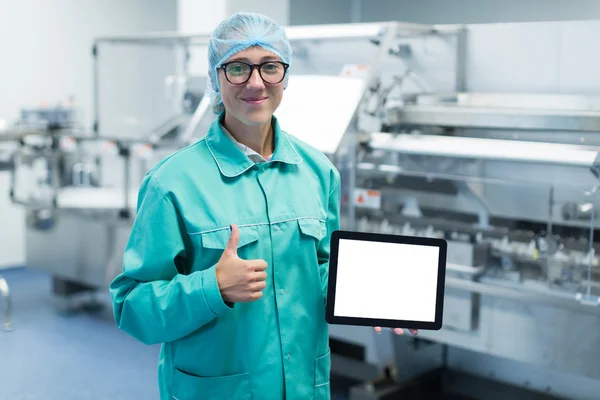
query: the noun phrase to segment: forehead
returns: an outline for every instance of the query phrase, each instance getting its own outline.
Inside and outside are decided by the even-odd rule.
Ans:
[[[281,61],[280,57],[269,51],[261,47],[257,46],[254,46],[239,52],[230,57],[226,62],[237,61],[244,61],[252,63],[259,63],[268,60],[276,60]]]

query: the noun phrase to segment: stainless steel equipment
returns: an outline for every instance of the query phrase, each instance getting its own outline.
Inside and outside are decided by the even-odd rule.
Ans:
[[[600,389],[600,337],[595,331],[600,324],[600,272],[597,236],[600,126],[600,80],[596,73],[600,58],[583,43],[600,31],[600,22],[447,26],[430,26],[396,23],[360,24],[287,28],[295,52],[292,79],[277,114],[286,130],[327,154],[341,171],[343,188],[342,228],[354,230],[443,237],[450,243],[443,330],[436,332],[421,332],[417,338],[395,337],[387,332],[378,336],[371,328],[330,326],[333,373],[366,382],[353,388],[351,397],[376,399],[395,392],[406,392],[408,385],[425,378],[462,394],[468,386],[486,398],[525,398],[521,390],[577,399],[596,399]],[[94,46],[94,57],[107,61],[105,46],[143,47],[146,57],[156,48],[161,60],[171,60],[140,79],[154,79],[156,93],[162,93],[166,84],[170,98],[157,106],[135,107],[136,99],[122,100],[118,108],[99,96],[112,91],[95,75],[95,134],[56,129],[31,132],[12,130],[21,143],[10,164],[14,169],[13,199],[28,208],[27,264],[55,274],[57,295],[104,288],[120,270],[120,260],[135,209],[137,185],[145,171],[164,155],[203,136],[213,119],[208,100],[190,87],[203,80],[189,71],[194,52],[206,46],[207,35],[161,34],[99,39]],[[123,104],[140,112],[139,119],[122,114]]]
[[[4,278],[0,275],[0,297],[2,298],[3,306],[3,313],[2,330],[7,331],[12,331],[12,309],[10,292],[8,284]]]
[[[455,392],[483,398],[523,398],[541,394],[578,399],[595,399],[600,388],[597,349],[600,340],[593,327],[600,322],[600,272],[598,255],[597,206],[600,116],[598,105],[600,97],[565,83],[569,79],[558,76],[562,94],[551,93],[556,82],[546,82],[549,93],[538,93],[525,87],[514,93],[489,93],[482,83],[502,79],[502,70],[476,68],[482,52],[488,54],[480,37],[503,48],[503,34],[515,41],[517,31],[527,44],[529,37],[550,32],[561,40],[561,48],[577,46],[575,38],[599,27],[598,22],[466,27],[465,61],[456,64],[473,67],[453,91],[436,89],[387,92],[378,109],[382,130],[368,133],[361,144],[356,166],[355,212],[358,230],[403,234],[445,237],[450,243],[443,330],[436,332],[420,332],[419,339],[389,338],[387,354],[391,354],[389,380],[358,386],[352,391],[355,399],[382,398],[393,393],[408,393],[407,384],[423,377]],[[444,379],[443,369],[511,384],[511,389],[454,382]],[[518,45],[513,52],[522,57],[515,61],[509,53],[503,59],[502,68],[514,68],[521,63],[534,63],[540,53],[532,46],[529,58]],[[352,340],[365,348],[372,346],[371,333],[364,332],[360,339],[357,331]],[[595,62],[594,55],[579,53],[578,63]],[[516,387],[529,390],[515,394]],[[590,86],[598,85],[590,77]]]

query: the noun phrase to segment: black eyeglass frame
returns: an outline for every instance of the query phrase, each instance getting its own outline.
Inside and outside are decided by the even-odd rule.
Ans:
[[[258,70],[259,75],[265,84],[269,84],[273,85],[281,83],[285,78],[287,74],[288,69],[290,65],[284,62],[280,61],[266,61],[262,63],[258,64],[251,64],[243,61],[239,61],[235,61],[227,62],[218,67],[218,69],[222,69],[226,79],[230,84],[235,85],[242,85],[247,83],[250,79],[253,73],[254,69]],[[246,65],[250,67],[250,72],[246,80],[242,82],[235,83],[230,80],[226,71],[227,66],[234,63],[238,63]],[[262,75],[261,68],[265,65],[274,63],[283,65],[284,71],[283,75],[281,80],[277,82],[267,82]]]

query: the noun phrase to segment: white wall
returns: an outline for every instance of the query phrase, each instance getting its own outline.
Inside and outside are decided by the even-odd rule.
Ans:
[[[227,0],[227,16],[239,12],[254,12],[266,15],[274,20],[281,25],[288,25],[289,21],[289,0]]]
[[[290,25],[326,24],[344,23],[349,23],[352,17],[351,8],[351,0],[289,0],[289,21]]]
[[[284,0],[178,0],[178,30],[183,33],[211,33],[222,20],[231,15],[238,12],[255,12],[264,14],[270,17],[280,24],[286,26],[289,22],[289,0]],[[190,62],[189,66],[191,74],[206,75],[208,67],[207,54],[206,48],[197,47],[190,50]]]
[[[596,0],[461,0],[334,0],[329,1],[317,0],[290,0],[290,24],[297,25],[320,23],[344,23],[351,22],[352,2],[360,1],[360,22],[388,21],[393,20],[420,23],[445,24],[513,22],[536,21],[554,21],[600,19],[600,1]]]
[[[43,101],[52,103],[64,100],[68,96],[73,95],[82,112],[82,120],[86,125],[91,126],[92,104],[92,64],[91,47],[93,39],[98,36],[153,31],[177,30],[177,2],[169,0],[19,0],[0,0],[0,51],[2,63],[0,69],[0,120],[17,118],[20,107],[38,104]],[[23,265],[24,261],[24,217],[21,209],[10,204],[8,196],[8,174],[4,171],[0,176],[0,267],[5,266]],[[127,75],[114,78],[127,80]]]
[[[227,0],[178,0],[178,30],[183,33],[196,34],[210,34],[227,13]],[[191,74],[206,76],[208,69],[207,51],[206,47],[195,47],[190,50],[190,58],[189,69]]]

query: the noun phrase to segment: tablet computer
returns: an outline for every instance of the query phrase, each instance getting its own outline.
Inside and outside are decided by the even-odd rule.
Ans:
[[[429,330],[439,330],[442,325],[444,289],[446,265],[447,242],[443,239],[355,232],[338,230],[332,233],[331,242],[326,317],[327,322],[331,324],[390,327]]]

